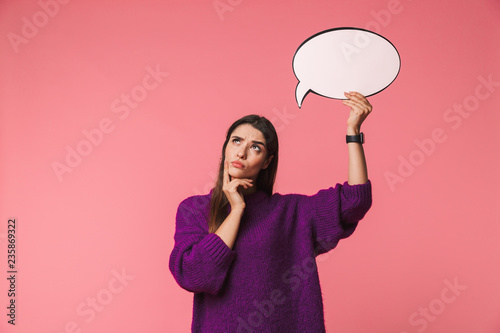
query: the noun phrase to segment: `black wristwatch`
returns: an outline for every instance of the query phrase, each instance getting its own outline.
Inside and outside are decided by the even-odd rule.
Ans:
[[[346,135],[346,143],[353,142],[357,142],[363,144],[364,142],[364,136],[362,131],[359,135]]]

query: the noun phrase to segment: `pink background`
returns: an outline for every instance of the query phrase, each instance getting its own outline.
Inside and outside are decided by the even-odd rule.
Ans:
[[[211,189],[226,130],[235,119],[253,112],[269,118],[278,130],[281,152],[275,192],[312,194],[347,179],[347,149],[344,137],[348,110],[340,101],[309,94],[299,111],[294,96],[296,81],[291,65],[293,54],[302,41],[319,31],[342,26],[366,28],[386,36],[397,48],[403,61],[400,75],[385,91],[369,98],[375,109],[362,126],[369,177],[373,184],[373,205],[355,233],[332,251],[318,258],[328,332],[471,332],[500,333],[500,239],[498,135],[500,91],[500,2],[493,0],[467,1],[413,1],[409,0],[345,1],[266,1],[262,0],[178,1],[5,1],[0,2],[0,177],[1,320],[0,332],[189,332],[192,315],[192,294],[178,287],[167,266],[174,243],[175,215],[179,202],[190,195],[206,193]],[[7,218],[17,219],[16,327],[7,324]],[[78,149],[85,155],[58,178],[53,163],[66,164],[67,149]],[[94,144],[89,146],[84,130],[94,134]],[[156,80],[148,76],[148,69],[162,72]],[[128,107],[121,98],[133,94],[134,98]],[[213,4],[225,4],[225,11],[219,14]],[[452,110],[465,109],[462,116]],[[452,290],[449,283],[461,286]]]

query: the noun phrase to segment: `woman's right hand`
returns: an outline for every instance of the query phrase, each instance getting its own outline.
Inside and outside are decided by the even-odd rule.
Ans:
[[[252,179],[248,179],[244,178],[241,179],[235,178],[230,181],[229,170],[229,162],[226,160],[224,164],[223,186],[223,190],[231,206],[231,210],[239,209],[244,210],[245,206],[243,195],[240,191],[240,186],[243,186],[246,190],[249,186],[253,186]]]

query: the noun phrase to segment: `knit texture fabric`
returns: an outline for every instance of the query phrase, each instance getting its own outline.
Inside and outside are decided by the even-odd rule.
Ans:
[[[237,237],[231,250],[216,233],[208,233],[209,204],[213,189],[208,194],[188,197],[180,203],[176,216],[175,244],[169,259],[169,268],[179,286],[194,294],[191,332],[303,332],[319,333],[325,331],[322,293],[315,258],[335,248],[340,240],[351,235],[372,204],[371,183],[369,179],[365,184],[350,185],[346,182],[327,189],[320,190],[314,195],[274,193],[271,197],[261,190],[244,196],[246,207],[241,219]]]

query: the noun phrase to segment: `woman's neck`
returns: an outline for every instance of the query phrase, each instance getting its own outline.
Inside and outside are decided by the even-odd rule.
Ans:
[[[257,189],[254,184],[254,186],[246,188],[247,189],[243,188],[242,189],[241,193],[244,195],[247,195],[255,193],[257,190]]]

